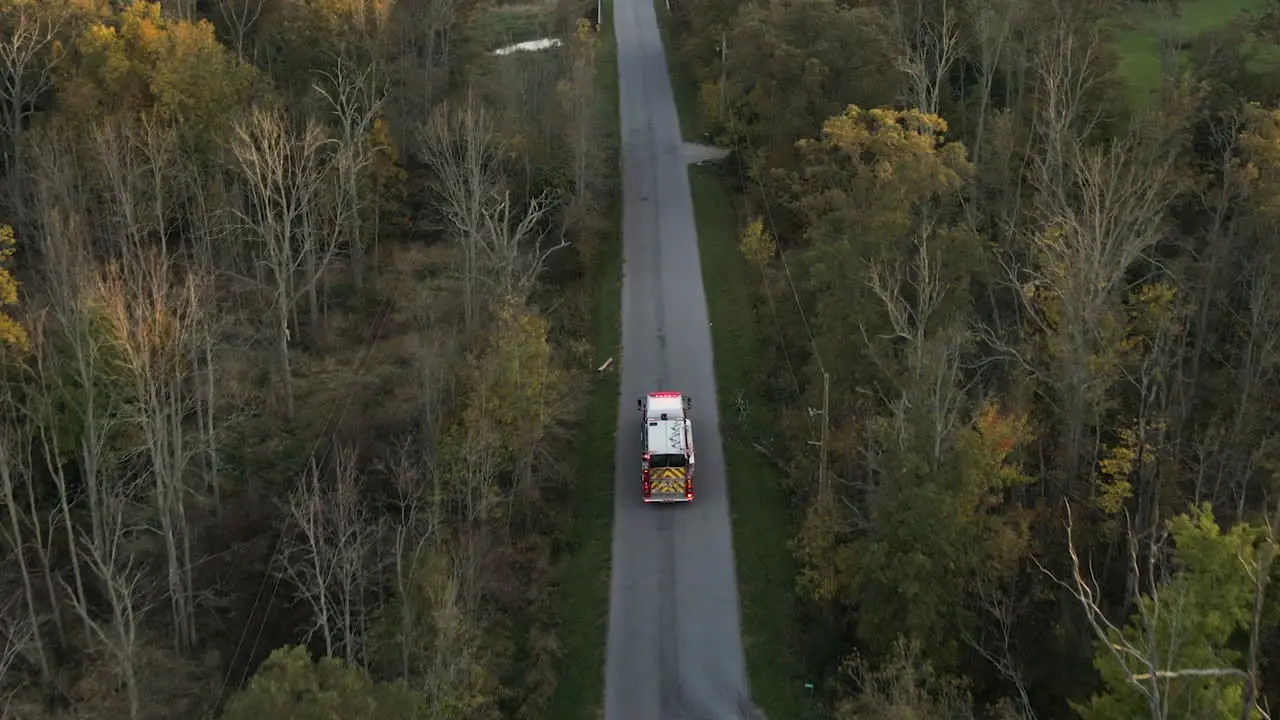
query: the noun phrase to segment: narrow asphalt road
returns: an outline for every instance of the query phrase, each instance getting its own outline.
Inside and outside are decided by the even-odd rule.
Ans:
[[[749,698],[740,633],[737,588],[710,334],[684,149],[652,0],[615,0],[614,13],[620,84],[624,210],[623,355],[616,453],[616,490],[605,694],[605,720],[729,720],[748,717]],[[640,495],[640,420],[635,398],[654,390],[678,390],[693,397],[692,417],[697,459],[694,503],[645,506]]]

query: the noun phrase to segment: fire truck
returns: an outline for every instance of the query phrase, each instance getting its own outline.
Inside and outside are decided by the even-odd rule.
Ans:
[[[694,500],[693,486],[695,462],[691,420],[688,416],[692,399],[676,391],[650,392],[637,400],[638,410],[643,414],[642,437],[642,474],[643,502],[688,502]]]

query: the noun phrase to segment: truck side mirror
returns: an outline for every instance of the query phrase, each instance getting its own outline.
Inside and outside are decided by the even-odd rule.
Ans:
[[[690,411],[692,404],[692,399],[687,397],[684,400],[684,407],[686,411]]]
[[[637,410],[639,411],[643,411],[643,398],[637,398]]]

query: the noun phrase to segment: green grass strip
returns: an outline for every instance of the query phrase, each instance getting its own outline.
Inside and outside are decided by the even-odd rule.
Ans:
[[[605,656],[609,594],[613,509],[615,431],[620,385],[622,251],[620,174],[615,177],[608,204],[609,221],[607,234],[601,238],[598,261],[600,273],[593,303],[592,336],[597,367],[613,356],[616,360],[610,372],[600,374],[594,381],[579,432],[574,487],[570,502],[573,524],[570,551],[559,588],[559,637],[562,653],[557,672],[557,687],[547,716],[556,720],[591,720],[602,715]],[[616,44],[612,25],[612,1],[605,0],[597,59],[602,121],[606,130],[611,165],[617,168],[620,133]]]
[[[658,23],[660,37],[665,53],[670,81],[681,127],[682,139],[689,142],[706,142],[704,135],[706,131],[697,83],[682,61],[673,32],[670,27],[670,14],[666,0],[653,0]]]
[[[796,592],[797,567],[789,546],[794,533],[790,498],[784,488],[782,474],[756,453],[750,439],[775,432],[775,415],[754,390],[762,340],[754,308],[762,277],[738,251],[739,223],[735,194],[716,168],[692,166],[689,171],[704,284],[712,326],[714,361],[728,482],[745,655],[753,699],[769,718],[804,720],[821,717],[818,703],[804,684],[817,681],[805,672],[806,638],[799,616]],[[748,410],[745,418],[739,409],[740,399]]]

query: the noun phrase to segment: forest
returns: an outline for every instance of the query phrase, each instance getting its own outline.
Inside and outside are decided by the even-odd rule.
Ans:
[[[612,228],[614,119],[601,97],[594,1],[509,5],[458,0],[0,0],[0,633],[0,718],[450,718],[542,717],[556,687],[560,655],[552,597],[570,520],[552,504],[570,480],[571,435],[592,373],[592,301]],[[543,32],[565,40],[554,52],[497,56],[491,50]]]
[[[672,0],[668,48],[689,86],[686,107],[735,158],[718,172],[740,197],[736,253],[754,275],[752,315],[761,341],[748,394],[738,393],[736,414],[780,418],[751,424],[730,416],[728,434],[749,432],[756,456],[782,468],[793,512],[794,581],[802,629],[785,648],[747,649],[749,667],[767,653],[803,656],[807,675],[782,681],[810,687],[821,718],[1087,718],[1100,720],[1268,718],[1280,699],[1280,592],[1273,585],[1280,518],[1280,346],[1280,254],[1273,245],[1280,218],[1280,5],[1275,2],[1066,0]],[[751,563],[737,544],[739,577]]]

